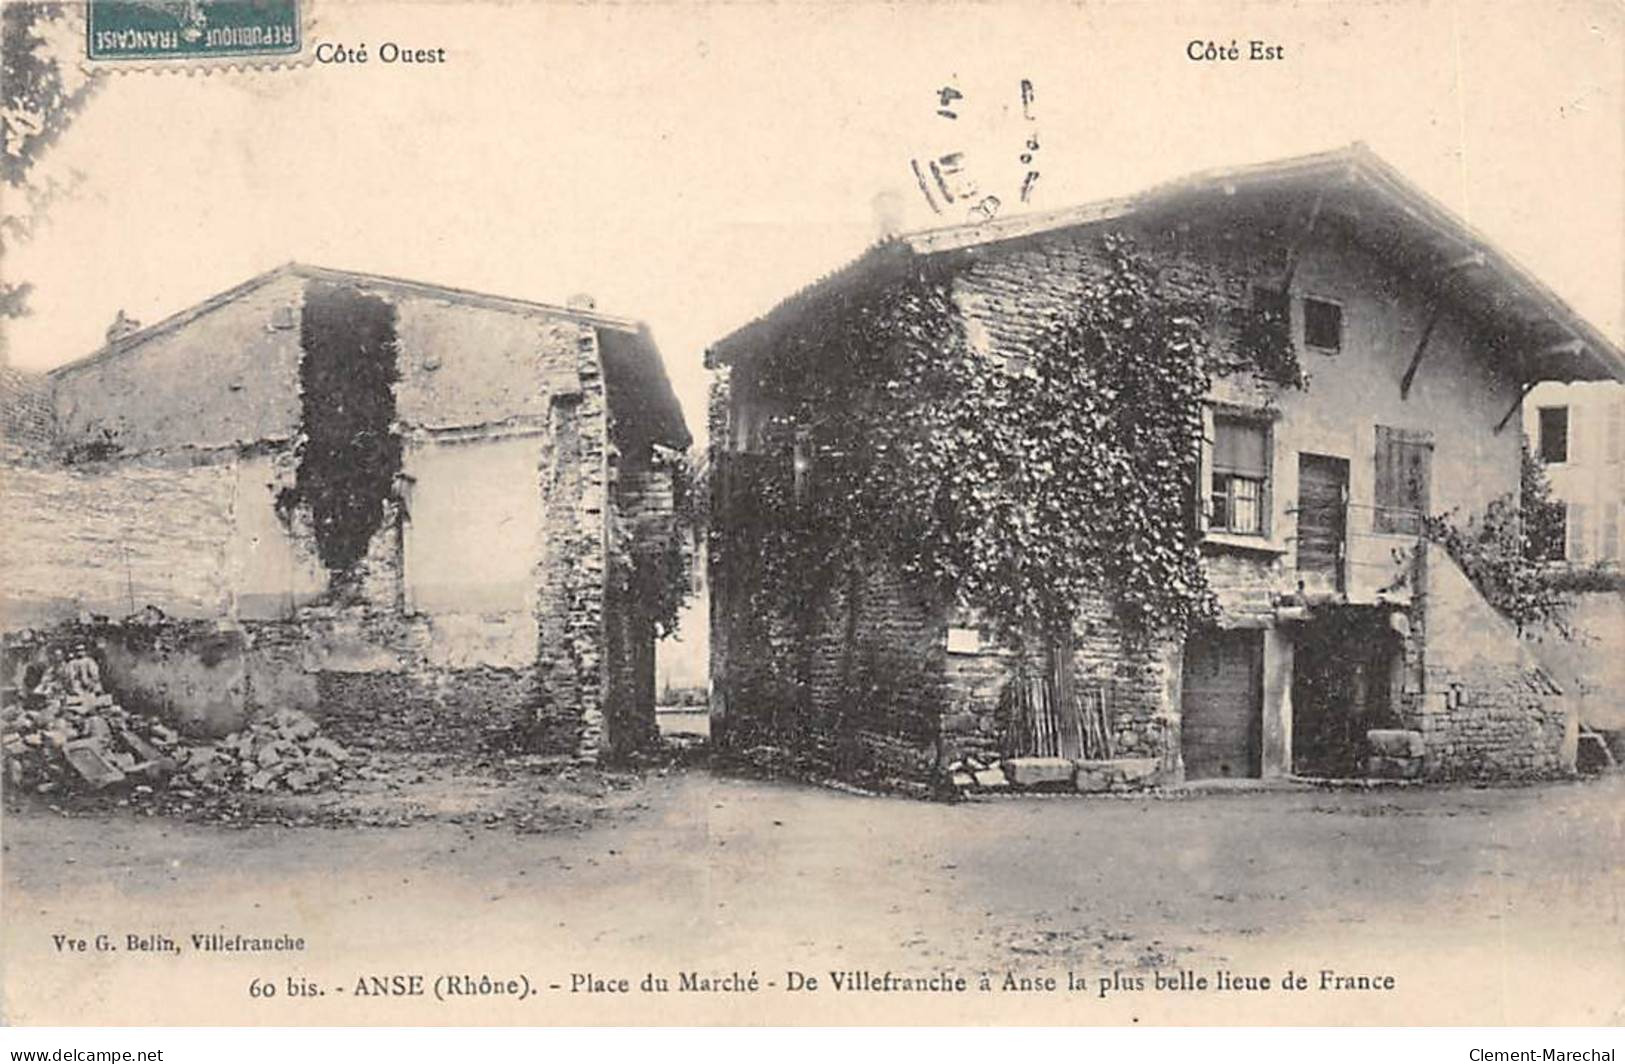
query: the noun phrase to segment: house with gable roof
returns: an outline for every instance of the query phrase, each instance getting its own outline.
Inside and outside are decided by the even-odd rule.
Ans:
[[[1361,144],[1336,151],[1203,173],[1116,200],[920,232],[886,241],[709,347],[715,377],[710,430],[713,739],[724,747],[910,790],[1032,783],[1100,790],[1204,779],[1377,776],[1510,778],[1571,772],[1577,736],[1573,709],[1513,628],[1423,529],[1432,514],[1471,515],[1520,490],[1520,404],[1539,381],[1625,380],[1625,355],[1549,288]],[[852,559],[852,580],[811,582],[788,593],[759,579],[776,498],[816,496],[821,452],[851,454],[863,441],[822,439],[815,399],[785,390],[820,373],[770,373],[774,360],[834,356],[810,337],[859,309],[863,295],[927,268],[948,279],[952,316],[987,374],[1016,371],[1037,356],[1048,325],[1081,292],[1109,237],[1126,236],[1156,264],[1158,284],[1201,307],[1210,356],[1235,350],[1246,315],[1266,312],[1280,322],[1308,383],[1292,388],[1256,371],[1216,377],[1203,401],[1190,511],[1206,581],[1217,599],[1216,622],[1181,635],[1141,640],[1122,629],[1106,588],[1083,610],[1063,698],[1059,679],[1024,694],[1018,663],[960,603],[929,590],[887,559]],[[908,669],[908,692],[853,680],[855,661]]]

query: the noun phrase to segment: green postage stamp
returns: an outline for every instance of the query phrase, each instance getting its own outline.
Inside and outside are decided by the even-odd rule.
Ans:
[[[228,60],[259,56],[289,57],[298,56],[304,44],[300,0],[88,0],[86,15],[87,57],[94,61]]]

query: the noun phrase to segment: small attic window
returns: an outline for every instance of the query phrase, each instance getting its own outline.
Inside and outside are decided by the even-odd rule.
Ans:
[[[294,328],[298,322],[294,309],[291,305],[283,304],[273,308],[270,320],[270,327],[274,330],[285,330]]]
[[[1303,302],[1304,326],[1304,342],[1306,346],[1326,351],[1334,352],[1341,350],[1342,328],[1342,307],[1336,303],[1326,300],[1306,297]]]

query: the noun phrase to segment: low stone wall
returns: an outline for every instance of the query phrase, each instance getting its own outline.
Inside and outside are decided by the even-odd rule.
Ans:
[[[125,709],[158,719],[192,737],[215,738],[243,728],[255,714],[251,702],[250,649],[242,631],[223,630],[211,622],[166,622],[158,624],[126,623],[75,623],[6,633],[3,646],[4,685],[19,698],[26,687],[28,672],[48,664],[54,650],[70,656],[75,647],[84,647],[99,667],[101,684]]]
[[[456,753],[465,754],[527,743],[537,694],[534,670],[480,668],[426,673],[320,673],[315,676],[318,694],[316,716],[326,732],[347,746],[386,750]]]
[[[322,721],[325,730],[350,746],[392,750],[468,752],[515,744],[548,753],[577,753],[582,720],[572,707],[546,698],[538,666],[524,657],[529,644],[515,641],[501,618],[467,618],[452,626],[445,617],[404,616],[387,611],[350,610],[308,615],[294,621],[250,624],[248,710],[256,715],[292,704]],[[454,637],[462,652],[448,658],[447,639]]]

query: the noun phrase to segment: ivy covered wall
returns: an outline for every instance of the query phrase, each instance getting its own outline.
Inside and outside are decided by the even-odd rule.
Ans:
[[[720,381],[713,402],[713,592],[719,741],[736,749],[766,748],[816,768],[897,785],[935,781],[949,760],[1006,745],[988,696],[1000,672],[946,654],[943,635],[950,614],[970,608],[983,620],[992,654],[1034,670],[1070,669],[1109,689],[1122,747],[1160,758],[1178,729],[1167,708],[1178,700],[1168,647],[1214,611],[1199,559],[1194,490],[1201,455],[1201,403],[1214,373],[1232,370],[1210,358],[1207,308],[1167,288],[1133,241],[1094,233],[1086,252],[1065,265],[1064,298],[1014,310],[1019,322],[997,333],[985,264],[946,259],[888,261],[883,247],[871,283],[833,291]]]
[[[885,245],[748,330],[713,394],[713,685],[719,741],[743,749],[755,744],[839,768],[832,750],[878,733],[932,761],[923,778],[968,753],[988,758],[1011,749],[997,696],[1015,673],[1048,672],[1105,700],[1115,753],[1154,758],[1178,773],[1181,652],[1187,634],[1208,625],[1276,628],[1278,603],[1296,593],[1297,464],[1302,453],[1342,457],[1351,469],[1347,594],[1357,603],[1404,594],[1416,534],[1385,533],[1374,525],[1376,425],[1434,434],[1434,508],[1478,509],[1517,481],[1517,437],[1492,431],[1517,390],[1471,322],[1447,306],[1435,316],[1432,294],[1327,223],[1310,238],[1300,217],[1202,220],[1138,218],[1111,232],[1089,227],[920,257]],[[1268,427],[1267,531],[1253,543],[1225,543],[1202,532],[1204,405],[1243,411]],[[1301,303],[1309,295],[1343,306],[1343,350],[1305,349]],[[853,618],[850,590],[893,579],[904,591],[885,623]],[[865,655],[898,663],[884,684],[828,684]],[[945,627],[968,608],[984,631],[982,646],[945,653]],[[1264,679],[1266,693],[1290,690],[1290,626],[1272,635],[1289,675]],[[1429,350],[1408,391],[1400,386],[1423,335]],[[1289,722],[1289,702],[1265,710]]]

